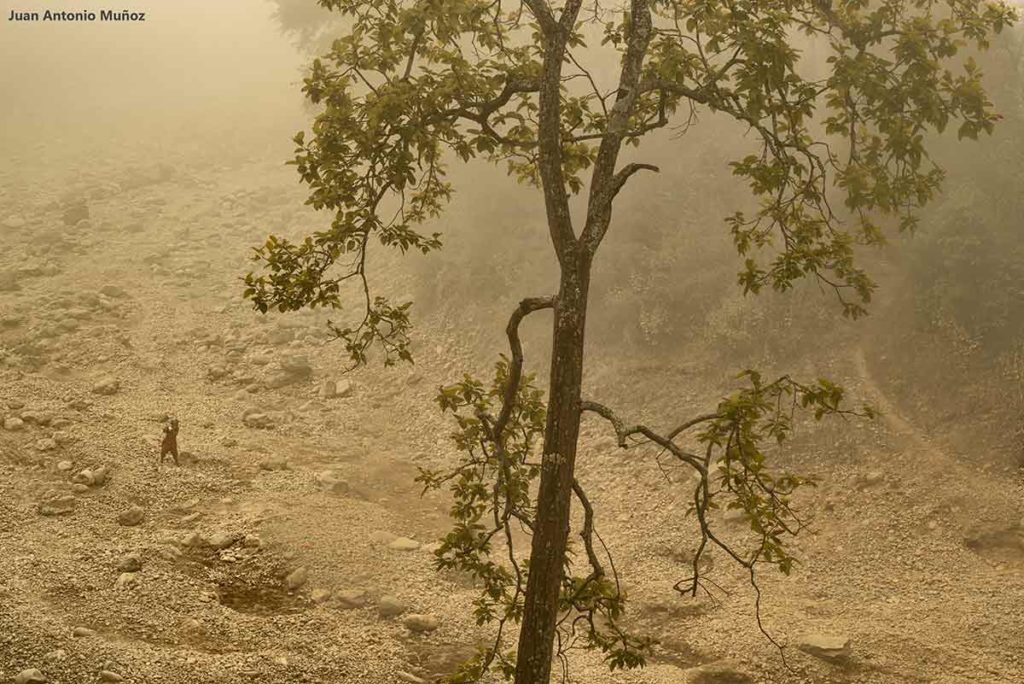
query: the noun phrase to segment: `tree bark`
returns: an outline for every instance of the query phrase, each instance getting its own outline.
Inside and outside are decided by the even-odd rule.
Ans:
[[[578,247],[571,251],[571,258],[564,261],[559,293],[555,307],[553,341],[549,393],[541,473],[523,618],[519,640],[515,679],[516,684],[547,684],[551,672],[560,589],[564,573],[564,562],[569,528],[576,450],[579,431],[585,324],[590,275],[590,255]]]

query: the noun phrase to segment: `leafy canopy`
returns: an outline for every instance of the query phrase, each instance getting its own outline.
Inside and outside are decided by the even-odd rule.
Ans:
[[[321,0],[320,4],[340,15],[349,29],[314,63],[304,81],[304,93],[320,109],[309,136],[297,133],[294,163],[310,191],[308,204],[333,214],[332,225],[299,242],[273,238],[255,252],[265,273],[247,276],[247,294],[260,310],[340,305],[340,285],[349,278],[365,280],[365,253],[371,237],[387,247],[428,252],[441,246],[440,235],[424,231],[423,223],[439,216],[452,196],[446,162],[479,158],[504,164],[522,182],[538,184],[538,101],[546,39],[539,24],[564,10],[578,10],[577,21],[569,28],[560,102],[561,163],[567,190],[580,193],[606,133],[618,86],[587,62],[620,57],[627,50],[637,4],[651,17],[650,37],[624,139],[634,144],[656,130],[686,123],[701,110],[731,118],[749,128],[752,153],[731,163],[733,173],[747,181],[759,207],[727,217],[736,245],[746,262],[739,281],[747,292],[769,286],[783,291],[802,276],[814,275],[835,289],[848,316],[863,314],[874,284],[853,262],[856,245],[882,242],[881,223],[892,217],[903,230],[914,226],[916,210],[933,196],[943,176],[925,150],[926,135],[955,123],[962,138],[990,131],[998,118],[981,85],[979,70],[964,48],[980,47],[1016,17],[1006,4],[976,0],[782,0],[586,2],[571,0],[553,8],[543,1],[510,4],[494,0]],[[381,324],[382,338],[409,326],[399,307],[365,294],[363,327]],[[360,328],[337,330],[358,362],[367,348]]]

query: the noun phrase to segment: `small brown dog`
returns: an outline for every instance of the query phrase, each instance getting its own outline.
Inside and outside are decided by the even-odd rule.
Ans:
[[[179,424],[177,419],[172,418],[168,424],[164,426],[159,459],[158,464],[158,468],[161,466],[166,455],[170,454],[173,458],[175,465],[180,467],[177,441],[177,437],[179,429]]]

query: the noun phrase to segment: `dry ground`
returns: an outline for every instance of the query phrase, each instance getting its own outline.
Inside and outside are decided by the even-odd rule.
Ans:
[[[386,370],[375,367],[342,376],[340,349],[325,342],[321,315],[257,316],[239,298],[246,248],[270,230],[289,230],[308,218],[291,172],[259,162],[192,164],[174,157],[169,167],[142,163],[136,169],[104,161],[64,182],[7,170],[0,187],[0,423],[0,573],[0,680],[37,667],[53,683],[126,682],[413,682],[431,679],[469,653],[480,636],[468,614],[473,591],[462,578],[433,572],[430,550],[446,523],[444,497],[419,498],[415,466],[451,462],[446,425],[431,400],[437,385],[457,378],[476,353],[435,318],[418,319],[417,366]],[[940,438],[921,433],[888,398],[872,373],[870,340],[802,371],[834,376],[885,413],[875,424],[836,425],[800,436],[779,462],[822,482],[800,502],[816,523],[797,545],[803,562],[792,576],[762,578],[764,626],[781,642],[796,645],[806,632],[849,637],[854,656],[836,665],[787,647],[786,663],[753,624],[753,594],[740,573],[718,556],[714,578],[728,593],[712,601],[674,596],[691,530],[677,473],[664,474],[641,454],[622,454],[599,422],[585,422],[580,474],[598,508],[599,524],[632,597],[635,623],[662,640],[647,670],[609,674],[596,656],[574,655],[572,675],[577,682],[965,682],[1024,682],[1024,540],[1021,535],[1021,488],[1013,473],[947,454]],[[691,358],[668,368],[595,361],[587,392],[662,425],[727,391],[725,380]],[[156,466],[156,443],[166,415],[180,419],[184,466]],[[63,216],[68,200],[87,199],[89,220],[66,226]],[[405,626],[409,613],[436,618],[436,630],[422,632]],[[140,525],[122,525],[118,517],[134,505],[144,512]],[[333,378],[347,396],[322,399],[319,387]],[[104,466],[107,481],[90,486],[80,471]],[[400,292],[411,285],[395,274],[388,286]],[[398,617],[380,615],[393,604]]]

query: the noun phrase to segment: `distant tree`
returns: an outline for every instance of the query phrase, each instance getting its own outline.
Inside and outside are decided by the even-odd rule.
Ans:
[[[758,200],[756,210],[730,214],[726,224],[745,263],[738,282],[745,292],[789,289],[799,278],[815,277],[835,293],[845,316],[861,316],[875,286],[854,260],[858,246],[883,244],[885,230],[913,228],[916,210],[935,195],[943,175],[924,149],[927,132],[957,124],[960,138],[991,131],[996,117],[965,47],[986,48],[990,36],[1015,19],[1007,5],[974,0],[699,0],[695,1],[487,0],[319,0],[342,16],[345,31],[311,67],[303,91],[319,109],[310,135],[296,134],[295,166],[310,189],[308,205],[333,213],[332,225],[298,242],[272,237],[255,252],[263,271],[246,276],[246,294],[260,311],[340,306],[343,284],[358,283],[363,312],[354,326],[331,325],[357,365],[379,344],[386,364],[411,359],[409,305],[371,294],[365,264],[371,237],[386,247],[427,252],[441,248],[440,235],[417,228],[441,215],[454,190],[445,177],[448,161],[481,158],[505,165],[510,177],[541,188],[551,244],[561,273],[556,293],[523,299],[506,326],[511,354],[502,357],[489,384],[470,377],[440,392],[440,407],[454,414],[462,460],[451,472],[422,472],[426,487],[451,486],[455,526],[437,552],[437,566],[471,571],[483,584],[475,613],[480,624],[495,623],[495,642],[450,679],[473,682],[495,668],[520,684],[549,682],[553,661],[575,645],[600,649],[612,668],[640,666],[650,641],[622,629],[623,596],[595,532],[595,512],[574,471],[582,413],[607,418],[621,447],[653,444],[700,476],[690,496],[701,534],[690,574],[675,587],[693,595],[703,587],[701,554],[714,545],[754,576],[763,564],[788,573],[794,561],[784,541],[803,527],[789,502],[804,478],[769,471],[762,443],[787,437],[797,406],[821,416],[852,411],[841,406],[842,389],[824,380],[809,384],[744,372],[746,386],[705,414],[690,417],[664,433],[625,422],[614,410],[580,395],[591,268],[611,224],[615,199],[643,173],[659,169],[623,153],[660,130],[689,123],[698,110],[735,120],[753,139],[752,153],[729,164]],[[526,373],[518,328],[524,317],[545,309],[553,312],[552,354],[546,398]],[[722,506],[742,511],[756,540],[750,549],[734,548],[715,534],[709,512]],[[582,507],[583,570],[567,554],[572,500]],[[514,544],[513,526],[533,535],[528,559]],[[521,623],[515,652],[505,646],[509,623]],[[614,79],[587,64],[608,64],[610,53],[618,63]],[[690,435],[702,446],[693,452],[683,445]],[[800,38],[813,48],[806,53],[794,47]]]

